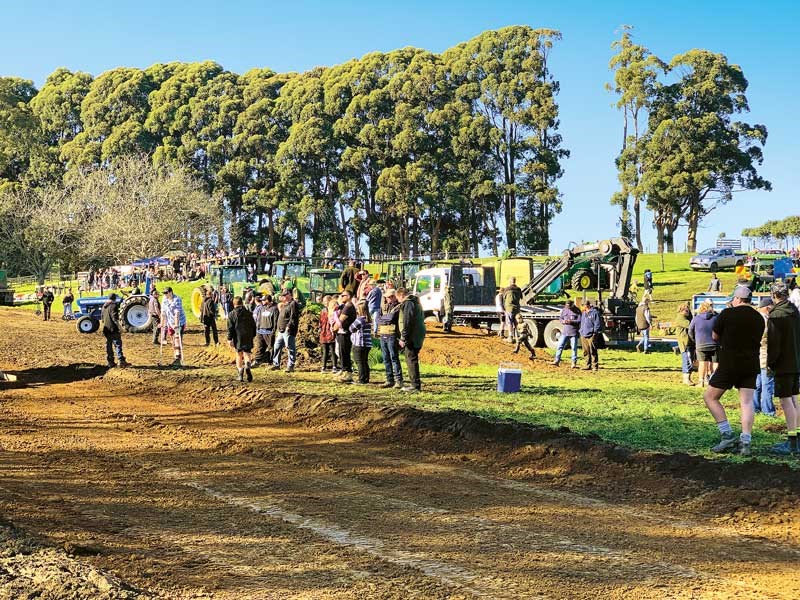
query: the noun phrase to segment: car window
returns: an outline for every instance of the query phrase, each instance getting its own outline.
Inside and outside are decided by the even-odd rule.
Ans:
[[[417,277],[415,281],[415,286],[414,290],[415,294],[420,295],[425,294],[429,292],[431,287],[431,281],[429,277]]]
[[[433,290],[436,291],[441,291],[441,276],[435,276],[433,280]]]

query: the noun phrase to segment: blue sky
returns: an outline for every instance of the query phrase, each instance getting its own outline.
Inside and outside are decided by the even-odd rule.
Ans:
[[[703,246],[712,244],[721,230],[735,238],[744,227],[799,212],[797,191],[800,187],[798,160],[800,81],[796,60],[800,47],[795,25],[800,14],[800,5],[787,0],[741,1],[604,2],[470,1],[341,2],[212,0],[176,0],[11,2],[3,7],[3,33],[0,37],[0,75],[19,75],[40,83],[59,65],[96,74],[119,65],[145,67],[156,62],[214,59],[235,72],[266,66],[278,71],[301,71],[317,65],[331,65],[373,51],[415,46],[438,52],[487,30],[517,23],[561,30],[564,39],[553,50],[551,69],[560,82],[561,131],[571,155],[559,186],[564,195],[564,211],[553,220],[551,251],[558,252],[570,242],[614,235],[618,210],[608,202],[617,185],[613,159],[621,142],[621,115],[612,107],[613,97],[602,87],[610,78],[608,61],[619,24],[634,25],[636,40],[665,60],[694,47],[725,53],[731,62],[741,65],[750,85],[748,96],[752,112],[743,119],[765,124],[769,131],[762,174],[773,183],[773,191],[739,194],[731,204],[719,208],[705,219],[698,241]],[[646,214],[645,245],[654,248],[654,234]],[[685,227],[678,232],[678,247],[685,245]]]

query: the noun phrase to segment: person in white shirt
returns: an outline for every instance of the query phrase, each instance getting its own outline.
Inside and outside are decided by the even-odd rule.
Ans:
[[[182,305],[182,301],[180,297],[175,295],[171,287],[167,287],[164,292],[161,309],[162,326],[167,335],[171,336],[174,353],[174,366],[182,366],[183,354],[182,337],[185,331],[186,323],[186,316]]]

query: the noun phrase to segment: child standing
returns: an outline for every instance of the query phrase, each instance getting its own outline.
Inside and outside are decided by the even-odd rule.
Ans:
[[[365,384],[369,383],[370,375],[370,369],[368,361],[369,353],[372,345],[370,319],[367,303],[361,300],[357,305],[357,317],[350,327],[351,339],[355,358],[358,369],[358,384]]]
[[[516,314],[517,331],[518,335],[515,350],[513,351],[516,355],[519,351],[522,344],[530,351],[529,360],[535,360],[535,352],[529,341],[532,336],[532,332],[529,323],[523,319],[521,314]]]

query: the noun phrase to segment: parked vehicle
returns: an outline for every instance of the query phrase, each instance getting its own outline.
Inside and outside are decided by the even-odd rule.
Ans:
[[[742,253],[729,248],[717,247],[719,248],[710,248],[690,258],[690,266],[694,271],[703,270],[708,270],[712,272],[716,272],[725,269],[735,269],[744,265],[747,257]]]
[[[10,306],[14,304],[14,290],[9,287],[6,273],[4,270],[0,270],[0,305],[6,305]]]

